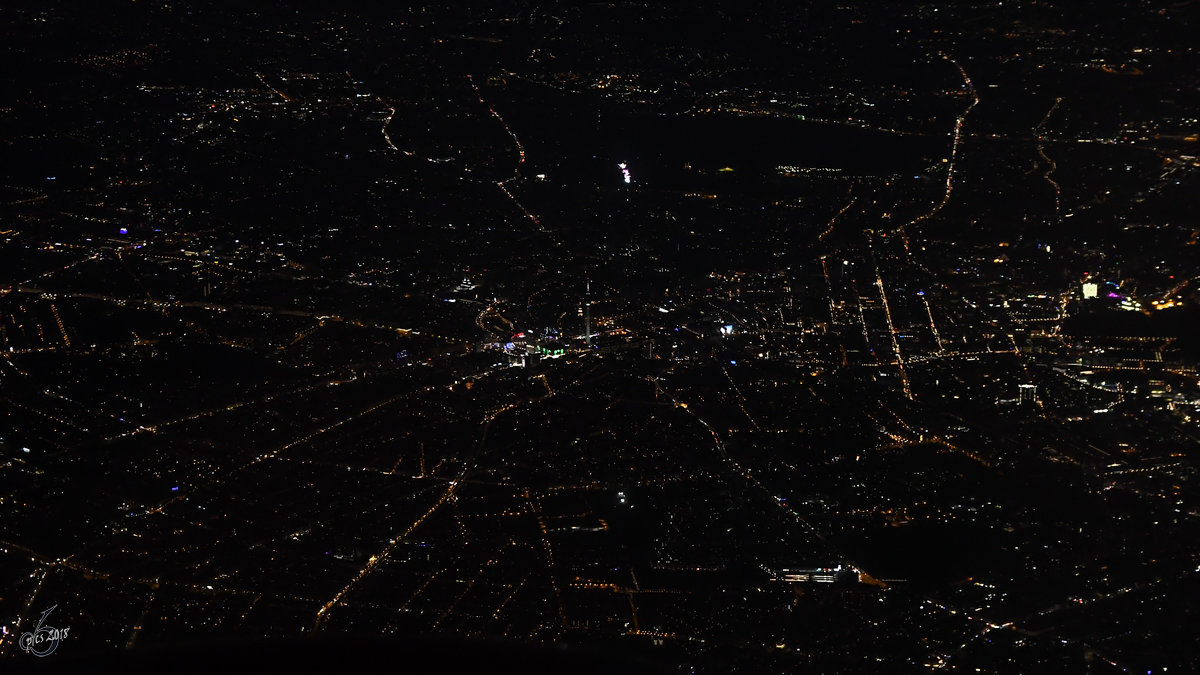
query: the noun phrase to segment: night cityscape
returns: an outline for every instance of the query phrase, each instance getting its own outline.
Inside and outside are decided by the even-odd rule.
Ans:
[[[393,6],[140,0],[90,3],[46,2],[0,8],[5,58],[0,125],[0,672],[186,672],[344,669],[371,653],[396,672],[913,673],[1200,673],[1200,2],[1193,0],[704,1],[697,3],[436,2]]]

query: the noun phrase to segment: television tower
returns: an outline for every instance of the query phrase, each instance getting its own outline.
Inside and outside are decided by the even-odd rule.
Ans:
[[[590,277],[586,281],[584,305],[584,312],[585,346],[590,349],[591,345],[590,308]]]

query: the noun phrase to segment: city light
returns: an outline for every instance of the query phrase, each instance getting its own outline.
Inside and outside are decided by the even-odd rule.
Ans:
[[[631,183],[631,175],[626,163],[623,162],[618,164],[618,165],[622,172],[624,181],[627,185]]]
[[[228,668],[229,644],[273,672],[378,661],[399,672],[439,670],[561,671],[729,673],[904,672],[1200,672],[1194,599],[1200,560],[1200,362],[1194,314],[1200,290],[1197,3],[897,2],[481,4],[469,11],[451,2],[368,10],[338,5],[206,9],[195,3],[123,3],[85,11],[58,2],[6,11],[5,175],[0,245],[0,533],[0,661],[72,665],[157,654],[209,670]]]

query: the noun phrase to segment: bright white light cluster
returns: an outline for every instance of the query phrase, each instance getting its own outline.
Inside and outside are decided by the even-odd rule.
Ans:
[[[631,183],[631,175],[628,169],[626,163],[623,162],[618,164],[619,167],[622,171],[624,177],[624,181],[627,185]]]

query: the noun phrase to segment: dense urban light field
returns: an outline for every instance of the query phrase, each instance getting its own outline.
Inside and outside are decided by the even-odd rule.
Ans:
[[[0,147],[0,671],[340,670],[370,656],[403,672],[908,673],[1182,673],[1198,671],[1200,352],[1200,47],[1197,2],[937,1],[922,2],[480,3],[354,9],[335,4],[145,1],[0,7],[5,62]]]

